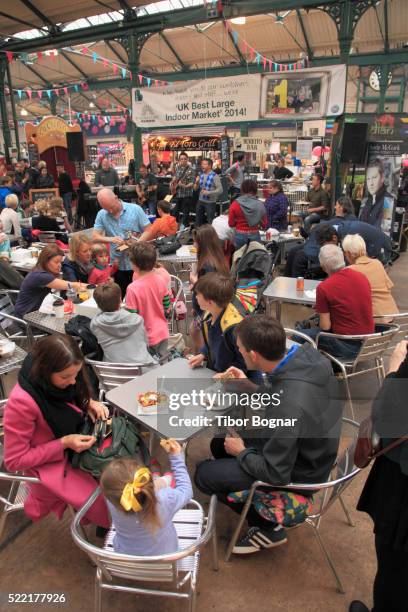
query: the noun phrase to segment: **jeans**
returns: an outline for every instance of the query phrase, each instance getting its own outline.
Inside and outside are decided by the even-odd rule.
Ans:
[[[206,223],[211,224],[216,214],[216,202],[204,202],[199,200],[197,204],[196,213],[196,221],[195,225],[198,227]]]
[[[131,270],[117,270],[114,276],[114,279],[121,289],[122,294],[122,298],[124,298],[126,294],[126,290],[128,286],[132,281],[133,275],[133,271]]]
[[[234,240],[235,248],[238,249],[247,244],[248,240],[249,242],[254,241],[261,242],[261,240],[259,232],[253,233],[237,232],[236,231]]]
[[[73,220],[72,211],[72,192],[68,192],[64,194],[63,193],[62,197],[65,210],[67,214],[69,224],[70,223],[71,224]]]
[[[183,224],[185,228],[188,227],[190,222],[190,215],[192,210],[193,204],[193,199],[190,195],[186,197],[181,197],[177,198],[177,202],[175,212],[176,217],[178,222]]]
[[[333,356],[345,361],[355,359],[360,349],[361,345],[361,341],[351,341],[338,339],[336,338],[324,337],[319,340],[318,348],[323,350]],[[299,331],[310,337],[315,341],[317,336],[322,330],[319,328],[313,328],[311,329],[299,329]],[[300,338],[298,342],[303,342]]]
[[[322,217],[319,213],[310,213],[306,211],[307,212],[302,212],[298,213],[298,216],[302,218],[304,223],[304,228],[307,233],[310,234],[311,225],[319,223]]]
[[[157,213],[157,200],[155,199],[149,199],[144,205],[149,215],[156,215]]]
[[[241,514],[244,504],[236,503],[232,503],[227,500],[228,493],[248,489],[256,479],[248,474],[240,467],[236,457],[231,456],[224,450],[224,438],[213,438],[210,445],[212,454],[215,459],[206,460],[198,465],[194,477],[195,483],[199,490],[208,495],[216,494],[219,501],[230,507],[236,513]],[[273,527],[273,523],[261,517],[251,504],[250,510],[247,515],[247,521],[250,526],[257,526],[261,528],[269,528]]]

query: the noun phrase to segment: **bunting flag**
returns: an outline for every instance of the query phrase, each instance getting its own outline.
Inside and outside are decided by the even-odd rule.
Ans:
[[[9,51],[6,51],[6,55],[9,63],[11,63],[13,60],[13,53]]]
[[[43,56],[42,52],[37,52],[37,57],[39,61],[41,61],[43,57]]]
[[[125,77],[126,79],[126,72],[127,74],[126,68],[123,68],[122,66],[121,71],[123,80]]]
[[[151,78],[148,77],[147,80],[147,84],[149,88],[151,84]]]
[[[38,90],[37,93],[39,99],[41,99],[43,94],[43,91],[42,90]]]
[[[93,52],[92,55],[93,63],[95,64],[97,60],[98,56],[96,52]]]
[[[63,87],[63,90],[66,95],[68,95],[68,87]]]
[[[21,100],[22,97],[22,90],[17,90],[18,95]]]
[[[32,99],[32,91],[29,89],[27,89],[26,92],[29,99]]]
[[[142,84],[143,80],[143,75],[139,74],[138,75],[139,83]]]
[[[112,66],[114,74],[116,75],[118,71],[118,66],[115,64],[112,65]]]
[[[47,90],[47,94],[50,99],[51,99],[52,95],[52,94],[51,90]]]

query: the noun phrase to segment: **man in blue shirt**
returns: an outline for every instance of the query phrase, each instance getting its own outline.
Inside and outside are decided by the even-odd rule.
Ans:
[[[139,205],[121,201],[109,188],[102,188],[97,195],[98,202],[102,209],[98,213],[95,220],[93,235],[93,240],[98,242],[110,244],[111,261],[114,257],[119,257],[118,265],[118,269],[115,275],[115,282],[121,287],[122,295],[125,295],[127,286],[131,283],[133,274],[129,258],[126,252],[121,254],[116,252],[117,247],[124,245],[126,240],[137,237],[150,225],[149,219]]]

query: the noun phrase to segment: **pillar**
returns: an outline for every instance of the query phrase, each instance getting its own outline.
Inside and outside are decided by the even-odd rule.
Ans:
[[[13,120],[14,127],[15,137],[16,148],[18,149],[19,153],[18,157],[20,157],[20,144],[18,126],[18,121],[15,103],[12,84],[10,68],[8,62],[6,66],[7,81],[9,89],[10,100],[11,104]]]
[[[7,63],[7,59],[6,56],[1,54],[0,57],[0,116],[2,121],[6,163],[9,164],[11,163],[10,149],[12,145],[11,137],[5,93],[5,79]]]

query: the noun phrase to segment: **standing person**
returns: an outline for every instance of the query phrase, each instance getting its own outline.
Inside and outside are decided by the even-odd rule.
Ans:
[[[211,224],[216,214],[216,202],[218,197],[222,194],[223,190],[220,178],[212,169],[213,163],[211,159],[207,158],[202,160],[201,165],[202,172],[196,177],[195,188],[199,192],[196,213],[196,228],[206,223]]]
[[[170,186],[171,191],[176,197],[177,202],[176,207],[176,217],[179,223],[181,220],[180,228],[181,230],[189,226],[190,222],[190,215],[193,205],[193,189],[195,181],[195,173],[191,165],[188,160],[188,156],[186,152],[181,152],[178,159],[178,163],[176,167],[175,174]]]
[[[79,510],[99,485],[91,475],[71,465],[72,451],[80,453],[90,448],[96,441],[95,437],[79,434],[87,415],[94,421],[99,418],[106,419],[109,413],[105,406],[91,398],[90,389],[83,366],[84,358],[76,341],[68,335],[57,334],[39,339],[34,345],[32,352],[27,355],[18,374],[18,382],[13,389],[7,403],[4,419],[4,459],[8,470],[21,472],[38,478],[41,484],[28,484],[28,495],[24,503],[25,514],[34,522],[53,512],[61,520],[67,505]],[[104,499],[100,496],[85,517],[103,528],[109,528],[109,518]]]
[[[64,165],[57,165],[58,181],[58,186],[60,195],[63,200],[64,207],[68,218],[68,222],[71,224],[73,220],[72,211],[72,199],[74,190],[71,178],[69,174],[65,170]]]
[[[289,169],[285,167],[285,160],[283,157],[279,157],[277,161],[277,165],[274,167],[273,174],[275,180],[279,180],[279,181],[291,179],[289,178],[293,177],[293,172],[289,170]]]
[[[144,206],[150,215],[156,215],[157,209],[157,199],[158,179],[153,173],[149,172],[146,165],[142,164],[139,169],[140,175],[139,179],[136,182],[136,189],[140,205]]]
[[[393,212],[394,202],[394,198],[391,194],[387,192],[384,182],[384,169],[382,163],[377,161],[368,165],[366,173],[366,180],[368,196],[363,199],[359,213],[359,220],[367,223],[385,231],[389,231],[390,227],[386,227],[384,216],[385,210],[391,226],[391,220]]]
[[[234,200],[229,209],[229,214],[228,223],[231,228],[235,228],[235,234],[234,243],[237,250],[250,241],[261,241],[259,230],[261,226],[265,227],[267,221],[265,209],[265,205],[257,197],[257,185],[256,181],[248,179],[242,183],[241,190],[241,196]]]
[[[23,162],[21,161],[15,164],[15,175],[14,180],[16,184],[19,188],[20,193],[27,194],[29,187],[30,175]]]
[[[46,165],[42,166],[39,174],[36,180],[36,188],[38,189],[49,188],[53,188],[55,187],[55,183],[54,179],[52,175],[48,173],[48,172]]]
[[[408,442],[406,441],[375,460],[366,480],[357,508],[370,516],[374,524],[375,544],[377,560],[377,570],[373,587],[374,612],[399,612],[407,608],[408,594],[408,514],[407,508],[408,490],[408,466],[407,462]],[[406,436],[408,429],[406,402],[408,391],[408,370],[407,341],[402,341],[396,347],[390,359],[388,373],[373,405],[373,430],[381,437],[381,447],[384,448],[400,437]],[[350,606],[350,612],[369,612],[369,608],[360,601],[353,601]]]
[[[269,184],[269,195],[265,202],[265,206],[267,218],[267,227],[276,229],[279,231],[283,231],[287,229],[288,223],[287,217],[288,207],[288,200],[285,194],[284,194],[282,185],[279,180],[274,179]]]
[[[20,238],[21,236],[20,217],[16,211],[19,202],[16,194],[10,194],[6,196],[5,201],[6,207],[1,211],[0,218],[3,226],[3,230],[7,235],[11,235],[16,238]]]
[[[197,251],[197,264],[190,274],[190,284],[192,291],[192,299],[193,321],[191,325],[190,333],[194,351],[197,354],[203,343],[201,331],[201,327],[203,312],[198,303],[194,289],[194,286],[197,280],[209,272],[229,273],[228,265],[222,249],[221,243],[215,230],[211,225],[204,225],[194,230],[193,236],[194,246]]]
[[[132,204],[121,200],[109,189],[105,188],[99,191],[97,195],[98,202],[102,209],[99,211],[95,220],[93,235],[94,241],[104,243],[110,243],[110,250],[111,262],[118,257],[118,269],[115,275],[115,281],[121,288],[123,297],[125,295],[127,287],[132,280],[132,267],[127,253],[120,253],[116,251],[117,247],[125,244],[125,240],[129,239],[133,235],[141,235],[150,225],[149,219],[139,205]]]
[[[227,179],[229,183],[230,189],[230,196],[232,201],[241,194],[241,187],[244,180],[244,174],[246,162],[245,161],[245,156],[242,152],[236,156],[236,162],[232,166],[227,169],[226,173]]]
[[[101,167],[96,171],[94,184],[97,188],[99,186],[108,187],[120,187],[120,181],[119,176],[116,170],[112,167],[108,158],[104,157],[101,161]]]
[[[83,232],[79,232],[72,235],[69,241],[69,253],[62,264],[62,270],[63,278],[68,281],[78,281],[82,283],[89,283],[89,274],[91,273],[93,266],[91,261],[92,245],[92,240]]]
[[[323,176],[317,174],[313,174],[311,182],[311,188],[306,195],[306,199],[309,204],[308,211],[299,213],[299,216],[304,219],[304,227],[307,234],[309,234],[310,230],[312,224],[318,223],[323,219],[329,219],[331,215],[331,211],[329,195],[322,186]]]

